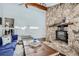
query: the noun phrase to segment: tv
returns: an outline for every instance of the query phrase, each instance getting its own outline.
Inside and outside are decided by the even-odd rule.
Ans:
[[[68,35],[67,31],[61,30],[57,30],[56,33],[56,40],[60,40],[66,42],[68,42]]]

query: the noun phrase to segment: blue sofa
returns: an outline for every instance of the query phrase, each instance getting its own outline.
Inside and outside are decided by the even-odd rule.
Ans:
[[[18,36],[19,35],[12,35],[12,42],[7,44],[3,46],[2,43],[2,38],[0,36],[0,56],[13,56],[14,52],[14,51],[16,47]]]

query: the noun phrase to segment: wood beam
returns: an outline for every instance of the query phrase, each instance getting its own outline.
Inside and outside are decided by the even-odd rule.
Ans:
[[[33,6],[46,11],[47,9],[47,7],[42,5],[38,3],[25,3],[26,8],[28,5]]]

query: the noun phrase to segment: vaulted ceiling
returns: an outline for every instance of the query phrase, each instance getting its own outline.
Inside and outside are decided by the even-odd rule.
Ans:
[[[56,3],[25,3],[26,8],[28,5],[33,6],[46,11],[48,8],[48,7],[58,4]]]
[[[50,7],[57,4],[58,3],[22,3],[24,4],[26,8],[30,8],[27,6],[32,6],[43,10],[47,11],[48,7]]]

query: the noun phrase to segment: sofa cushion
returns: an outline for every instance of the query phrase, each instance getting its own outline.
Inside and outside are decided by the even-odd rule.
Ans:
[[[17,41],[18,37],[18,35],[12,35],[12,42]]]
[[[14,52],[14,50],[12,49],[6,49],[4,50],[0,50],[0,56],[13,56]]]
[[[0,46],[0,50],[7,49],[11,49],[9,48],[15,49],[16,45],[17,42],[11,42],[13,43],[9,43],[3,46]]]

